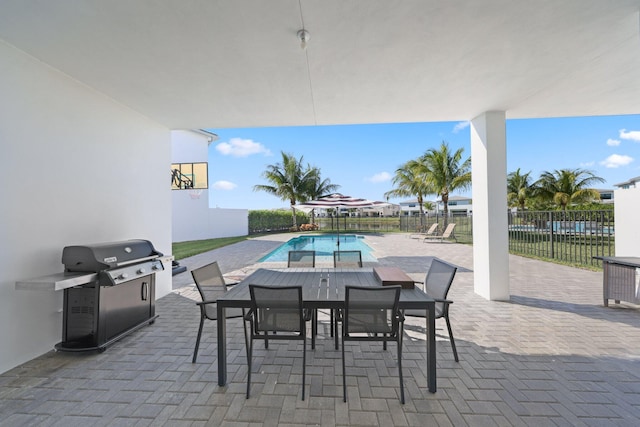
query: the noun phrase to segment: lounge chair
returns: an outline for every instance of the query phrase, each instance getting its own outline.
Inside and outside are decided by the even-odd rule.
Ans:
[[[442,235],[430,235],[424,236],[424,240],[423,241],[425,242],[433,240],[437,240],[441,242],[452,237],[457,241],[453,232],[456,225],[455,223],[449,223]]]
[[[423,228],[419,227],[420,232],[410,235],[410,238],[422,238],[428,236],[434,235],[436,232],[438,227],[438,223],[437,222],[433,224],[432,224],[429,229],[425,232],[424,233],[422,232]]]

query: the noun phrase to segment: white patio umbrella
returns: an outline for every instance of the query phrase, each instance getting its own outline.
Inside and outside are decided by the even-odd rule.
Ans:
[[[326,208],[336,208],[338,215],[338,222],[337,233],[338,237],[337,241],[338,249],[340,244],[339,235],[339,212],[340,208],[362,208],[379,207],[387,205],[389,204],[386,202],[376,201],[348,196],[338,193],[336,193],[321,197],[315,200],[307,201],[296,206],[303,209]]]

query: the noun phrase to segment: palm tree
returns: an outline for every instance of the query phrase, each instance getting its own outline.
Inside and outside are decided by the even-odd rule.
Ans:
[[[532,191],[530,174],[532,173],[530,171],[522,175],[519,167],[517,170],[508,174],[507,181],[508,202],[510,207],[518,207],[518,209],[524,211],[527,201],[531,196]]]
[[[424,214],[423,208],[424,204],[424,197],[428,194],[435,194],[435,191],[429,185],[423,173],[424,165],[420,165],[420,160],[410,160],[397,169],[392,180],[395,188],[383,194],[387,200],[391,197],[407,197],[416,196],[418,205],[420,210],[420,224],[423,228]]]
[[[443,141],[438,149],[429,149],[420,159],[418,163],[423,167],[422,172],[426,178],[428,186],[434,190],[433,193],[438,195],[442,199],[444,214],[444,227],[446,228],[448,221],[448,202],[450,193],[456,190],[461,190],[468,189],[471,185],[471,158],[462,161],[463,147],[452,153],[447,143]]]
[[[327,195],[334,192],[341,187],[339,185],[331,183],[330,179],[321,180],[320,169],[314,168],[315,179],[310,182],[310,187],[306,189],[305,194],[307,200],[314,200]],[[311,209],[311,224],[315,223],[315,217],[314,213],[315,209]]]
[[[267,170],[261,175],[273,185],[254,185],[253,191],[264,191],[278,197],[283,200],[289,201],[292,212],[293,222],[293,227],[297,228],[296,212],[295,207],[298,200],[304,200],[306,197],[306,192],[313,187],[313,183],[317,178],[317,169],[309,166],[303,167],[303,156],[297,159],[292,155],[281,151],[282,158],[282,162],[267,166]]]
[[[543,200],[550,201],[561,207],[564,212],[566,208],[569,204],[587,202],[599,199],[600,195],[598,191],[592,188],[587,188],[590,184],[606,182],[603,178],[596,176],[592,171],[581,169],[562,169],[551,172],[546,171],[542,173],[540,177],[534,184],[535,194]]]
[[[435,208],[435,203],[431,201],[427,201],[423,203],[423,207],[427,210],[434,210]]]

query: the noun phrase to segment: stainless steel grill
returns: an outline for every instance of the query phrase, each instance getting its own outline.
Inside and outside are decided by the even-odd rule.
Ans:
[[[56,345],[56,349],[66,351],[104,350],[108,346],[142,326],[153,323],[156,317],[155,312],[155,273],[163,270],[162,253],[158,252],[148,240],[128,240],[126,241],[85,245],[68,246],[63,249],[62,261],[65,267],[65,273],[88,273],[89,280],[85,283],[64,290],[63,327],[62,342]]]

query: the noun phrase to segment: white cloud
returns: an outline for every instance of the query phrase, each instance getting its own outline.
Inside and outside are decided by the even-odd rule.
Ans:
[[[617,168],[621,166],[625,166],[629,164],[635,160],[632,157],[625,155],[612,154],[604,160],[599,163],[608,168]]]
[[[589,162],[586,162],[580,163],[580,167],[583,168],[589,168],[595,165],[595,162],[593,161]]]
[[[619,137],[622,139],[631,140],[636,142],[640,142],[640,131],[628,131],[625,129],[621,129],[619,132]]]
[[[377,183],[389,181],[392,177],[390,173],[386,172],[379,172],[381,173],[377,173],[372,176],[368,178],[365,180],[373,183]]]
[[[456,124],[453,129],[453,133],[457,133],[460,131],[465,129],[470,126],[470,122],[468,121],[464,121]]]
[[[227,142],[222,142],[216,145],[215,149],[224,155],[230,155],[236,157],[246,157],[254,154],[258,154],[262,153],[266,156],[270,156],[271,154],[270,150],[263,146],[262,144],[249,139],[236,138],[232,138]]]
[[[217,181],[213,183],[212,187],[217,190],[223,190],[227,191],[232,190],[238,186],[234,183],[228,181],[222,180],[221,181]]]
[[[621,142],[620,140],[613,139],[609,138],[606,143],[609,146],[619,146]]]

